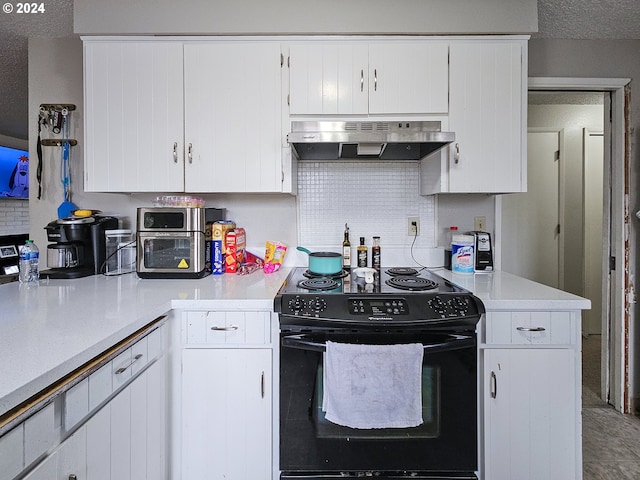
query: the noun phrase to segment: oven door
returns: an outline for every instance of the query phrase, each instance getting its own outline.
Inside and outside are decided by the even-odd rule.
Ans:
[[[475,333],[451,334],[440,332],[388,333],[349,332],[343,333],[334,331],[313,333],[282,333],[280,355],[280,465],[282,479],[340,478],[346,475],[374,474],[380,478],[476,478],[477,460],[477,347]],[[423,424],[412,428],[356,429],[335,424],[325,419],[322,409],[323,353],[326,340],[344,343],[386,344],[422,343],[424,347],[422,374],[422,394]]]
[[[137,271],[139,276],[151,275],[164,276],[171,278],[182,275],[186,277],[198,278],[204,272],[205,264],[205,245],[204,232],[178,232],[170,234],[154,232],[137,232]]]

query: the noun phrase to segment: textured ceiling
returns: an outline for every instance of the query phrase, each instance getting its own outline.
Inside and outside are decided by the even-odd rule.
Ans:
[[[73,0],[49,0],[44,2],[46,13],[24,15],[0,13],[0,106],[0,134],[27,140],[28,132],[28,70],[27,65],[28,37],[38,37],[49,38],[73,36]],[[640,2],[636,0],[538,0],[539,32],[531,36],[535,38],[582,39],[640,39]]]

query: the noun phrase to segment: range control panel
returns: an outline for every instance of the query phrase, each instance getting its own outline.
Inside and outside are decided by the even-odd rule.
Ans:
[[[402,298],[381,298],[377,299],[371,298],[349,298],[348,303],[349,313],[352,315],[367,315],[371,316],[382,315],[409,315],[409,307],[406,300]]]
[[[283,297],[280,305],[282,314],[302,317],[362,320],[392,319],[406,321],[452,319],[473,316],[479,314],[476,301],[473,296],[462,294],[408,295],[403,297],[397,296],[373,296],[369,295],[355,296],[329,296],[309,294],[295,294]]]

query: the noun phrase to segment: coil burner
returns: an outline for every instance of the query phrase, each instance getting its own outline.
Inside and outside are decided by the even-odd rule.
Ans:
[[[431,280],[413,275],[404,275],[390,278],[385,281],[387,285],[403,290],[416,291],[421,291],[434,289],[438,287],[437,283]]]
[[[333,290],[341,285],[335,280],[331,278],[323,277],[319,277],[300,281],[298,284],[298,287],[308,290],[318,291]]]
[[[419,272],[415,269],[410,267],[393,267],[386,270],[386,273],[392,276],[404,276],[409,275],[413,276],[418,275]]]

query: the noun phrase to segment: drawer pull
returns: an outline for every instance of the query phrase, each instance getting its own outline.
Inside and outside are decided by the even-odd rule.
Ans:
[[[230,326],[221,327],[217,326],[213,326],[212,325],[211,330],[216,331],[235,331],[239,329],[240,328],[236,325],[232,325]]]
[[[519,331],[524,332],[541,332],[546,331],[546,328],[542,327],[520,327],[522,326],[515,328]]]
[[[497,396],[497,377],[494,371],[491,372],[490,381],[490,394],[491,398],[495,399]]]
[[[133,359],[130,364],[127,365],[116,370],[115,373],[117,375],[124,373],[127,369],[131,367],[134,363],[143,357],[143,355],[141,354],[137,354]]]

